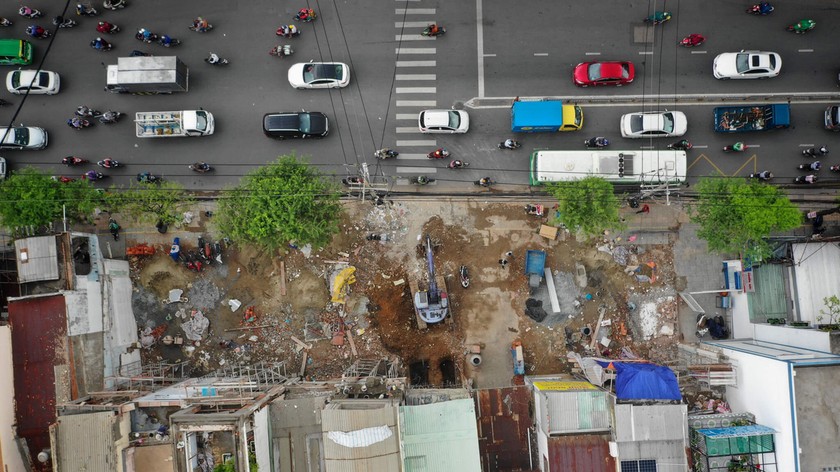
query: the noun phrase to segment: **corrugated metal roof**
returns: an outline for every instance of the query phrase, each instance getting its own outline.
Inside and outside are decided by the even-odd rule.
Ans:
[[[537,391],[536,394],[541,396],[544,400],[542,407],[543,423],[548,425],[548,434],[563,434],[579,432],[589,432],[608,431],[610,427],[610,412],[607,392],[599,390],[591,391],[561,391],[553,390],[544,392]]]
[[[616,440],[620,442],[627,441],[649,441],[679,439],[685,438],[687,425],[687,405],[683,404],[671,405],[646,405],[618,404],[614,408],[616,421],[615,430]]]
[[[475,409],[473,401],[469,399],[462,399],[425,405],[400,407],[400,426],[405,472],[445,471],[481,472]]]
[[[572,435],[553,437],[548,438],[549,466],[549,472],[616,472],[615,459],[609,453],[610,435],[584,434],[586,435]]]
[[[531,415],[531,390],[525,386],[494,389],[484,389],[476,391],[476,400],[478,419],[479,448],[483,472],[494,472],[524,470],[530,470],[532,465],[536,466],[537,462],[531,460],[531,448],[528,431],[533,422]]]
[[[792,253],[796,291],[796,300],[803,320],[816,322],[816,317],[820,315],[819,309],[824,308],[823,298],[836,295],[838,282],[840,282],[840,248],[836,244],[814,243],[792,244]]]
[[[59,279],[58,262],[57,236],[47,236],[33,237],[15,240],[15,247],[18,271],[18,278],[21,283]]]
[[[399,444],[397,426],[398,407],[391,404],[390,400],[349,400],[345,402],[332,402],[321,413],[323,434],[324,458],[327,472],[366,472],[374,470],[400,471]],[[364,447],[347,447],[338,444],[327,437],[330,431],[352,432],[376,426],[388,426],[393,433],[389,438]],[[349,409],[353,404],[371,408],[357,409]]]
[[[112,412],[98,412],[82,414],[61,416],[58,418],[57,439],[57,448],[54,452],[59,471],[112,472],[117,470],[117,460],[115,442],[118,438],[114,427],[115,417]]]

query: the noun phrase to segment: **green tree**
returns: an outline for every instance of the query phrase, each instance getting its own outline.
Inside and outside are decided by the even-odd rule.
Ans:
[[[571,229],[577,228],[588,236],[601,234],[606,230],[623,228],[619,213],[620,203],[612,184],[599,177],[587,177],[581,180],[548,184],[546,188],[558,201],[560,215],[557,219]]]
[[[320,173],[293,155],[280,156],[276,161],[258,169],[245,176],[240,185],[229,190],[227,196],[219,201],[216,222],[222,232],[232,238],[252,243],[269,250],[285,247],[290,241],[322,247],[330,241],[332,236],[338,232],[341,209],[338,190],[333,183],[323,177]]]
[[[90,216],[101,199],[101,193],[85,180],[78,180],[66,183],[59,182],[38,169],[27,167],[13,173],[0,183],[0,224],[8,228],[20,228],[26,226],[45,226],[62,219],[65,214],[70,221],[84,221]]]
[[[761,260],[772,252],[765,238],[774,232],[785,231],[798,227],[802,221],[802,213],[779,189],[773,186],[753,181],[748,182],[743,179],[711,178],[703,178],[694,186],[698,194],[697,202],[689,207],[691,221],[699,225],[698,236],[706,241],[711,251],[726,253],[739,253],[755,261]]]
[[[163,181],[158,183],[131,182],[127,189],[112,187],[107,194],[106,200],[112,212],[119,212],[139,221],[152,224],[161,223],[168,226],[182,221],[184,212],[196,201],[179,183],[170,181]]]

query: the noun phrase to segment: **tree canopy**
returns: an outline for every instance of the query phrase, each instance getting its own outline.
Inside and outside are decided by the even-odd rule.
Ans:
[[[577,229],[590,236],[600,234],[609,229],[618,229],[623,227],[619,213],[620,203],[612,184],[602,178],[590,176],[576,181],[551,183],[546,186],[547,190],[558,200],[558,208],[560,213],[558,220],[571,229]]]
[[[689,207],[691,221],[699,225],[698,236],[706,241],[711,251],[726,253],[739,253],[754,260],[759,260],[771,254],[771,249],[765,238],[774,232],[786,231],[798,227],[802,221],[802,213],[779,189],[773,186],[753,181],[748,182],[742,179],[703,178],[695,186],[698,196],[697,202]]]
[[[183,212],[193,204],[195,200],[180,183],[169,181],[156,182],[158,183],[131,182],[127,189],[111,188],[107,195],[106,200],[111,211],[124,214],[139,221],[154,224],[159,222],[168,225],[181,222],[183,218]]]
[[[270,250],[284,247],[291,241],[301,244],[311,244],[317,247],[325,246],[337,232],[341,209],[338,190],[333,183],[326,179],[317,171],[293,155],[287,155],[246,175],[240,185],[229,190],[226,196],[219,200],[216,222],[222,232],[232,238],[249,242]]]
[[[5,227],[14,229],[26,226],[45,226],[62,219],[65,214],[70,221],[83,221],[90,216],[101,199],[101,193],[85,180],[78,180],[66,183],[59,182],[38,169],[27,167],[13,172],[8,178],[0,182],[0,223]]]

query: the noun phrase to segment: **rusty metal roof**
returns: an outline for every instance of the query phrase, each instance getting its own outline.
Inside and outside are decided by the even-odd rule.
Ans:
[[[615,459],[610,455],[609,448],[610,435],[606,434],[602,435],[594,434],[587,434],[583,435],[572,435],[548,437],[549,467],[549,472],[615,472],[616,468]]]
[[[536,444],[529,448],[528,428],[534,423],[530,413],[531,397],[529,389],[523,386],[476,390],[475,398],[478,421],[479,449],[483,472],[506,472],[539,470],[536,456],[532,464],[530,450],[536,451]]]
[[[51,461],[41,465],[36,459],[38,452],[50,448],[49,427],[56,419],[56,390],[64,391],[63,396],[70,396],[71,388],[69,371],[72,367],[70,360],[71,356],[67,342],[65,301],[62,295],[32,297],[9,301],[9,319],[12,330],[12,354],[16,409],[17,435],[26,439],[33,465],[32,471],[52,471]],[[63,372],[69,375],[57,377],[56,372]]]

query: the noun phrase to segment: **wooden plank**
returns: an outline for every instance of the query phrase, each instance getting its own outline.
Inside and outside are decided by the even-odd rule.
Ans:
[[[299,372],[299,377],[303,377],[304,375],[308,359],[308,351],[304,350],[302,360],[301,366]]]
[[[354,357],[358,357],[358,354],[355,346],[354,339],[350,330],[347,330],[345,333],[351,348],[351,351]]]
[[[271,327],[275,327],[280,325],[278,324],[261,324],[263,325],[259,325],[237,328],[226,329],[223,331],[228,332],[241,331]]]
[[[602,305],[599,308],[599,317],[592,334],[591,339],[590,348],[594,349],[598,341],[598,335],[601,323],[602,322],[606,312],[606,307]]]
[[[312,348],[312,344],[306,344],[298,338],[292,334],[291,339],[291,340],[304,349],[308,350]]]

